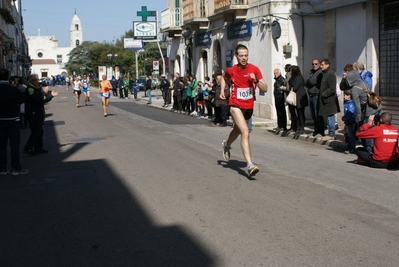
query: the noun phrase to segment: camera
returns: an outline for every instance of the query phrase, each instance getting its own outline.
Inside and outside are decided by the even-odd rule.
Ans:
[[[379,125],[380,120],[381,116],[379,115],[375,115],[374,118],[373,122],[375,126],[376,125]]]

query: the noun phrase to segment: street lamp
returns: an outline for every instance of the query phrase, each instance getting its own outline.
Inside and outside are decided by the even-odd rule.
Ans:
[[[107,57],[111,64],[111,76],[115,75],[114,74],[114,69],[113,65],[114,59],[116,62],[116,60],[118,56],[118,54],[107,54]]]
[[[188,58],[188,74],[191,75],[192,71],[192,53],[191,49],[192,43],[192,32],[190,28],[184,28],[182,31],[182,35],[184,39],[184,44],[186,45],[186,49]]]

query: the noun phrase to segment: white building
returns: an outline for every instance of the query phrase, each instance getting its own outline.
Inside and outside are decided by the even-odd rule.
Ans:
[[[399,8],[399,1],[384,1],[356,0],[338,1],[316,0],[305,1],[271,0],[183,0],[177,1],[167,0],[167,9],[162,12],[162,32],[167,36],[168,46],[168,73],[195,74],[199,80],[236,63],[233,51],[237,44],[243,44],[249,47],[249,61],[259,66],[269,87],[269,92],[262,94],[257,90],[254,115],[272,119],[276,119],[273,94],[273,70],[288,64],[299,66],[305,78],[311,68],[312,58],[330,59],[331,67],[337,74],[337,80],[341,81],[343,67],[348,63],[359,61],[363,62],[368,70],[373,73],[373,90],[382,95],[384,110],[392,113],[399,124],[399,95],[398,78],[399,64],[397,64],[398,50],[399,17],[395,13]]]
[[[39,31],[37,36],[29,36],[27,37],[29,49],[29,55],[32,60],[31,73],[35,73],[39,75],[39,77],[44,77],[57,76],[55,75],[66,73],[65,66],[69,59],[68,55],[72,49],[81,44],[83,40],[83,35],[81,23],[75,11],[75,13],[72,19],[70,27],[70,47],[58,47],[58,40],[53,35],[41,36]]]

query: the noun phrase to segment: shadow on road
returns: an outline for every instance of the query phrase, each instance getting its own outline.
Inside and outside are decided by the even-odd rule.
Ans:
[[[162,226],[154,224],[132,189],[125,186],[122,177],[118,177],[106,160],[67,161],[68,157],[90,144],[90,140],[74,143],[60,144],[54,128],[64,122],[45,121],[45,146],[50,152],[45,155],[32,156],[22,155],[22,162],[31,172],[27,175],[15,177],[7,176],[0,178],[0,258],[1,266],[154,266],[215,266],[215,258],[179,225]],[[29,136],[29,129],[22,129],[21,147]]]

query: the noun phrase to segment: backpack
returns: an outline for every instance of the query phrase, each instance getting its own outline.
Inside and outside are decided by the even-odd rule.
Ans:
[[[359,86],[353,86],[360,89],[366,92],[367,98],[367,105],[372,108],[374,109],[379,108],[377,107],[381,104],[382,100],[383,99],[374,92],[368,89],[362,88]]]

